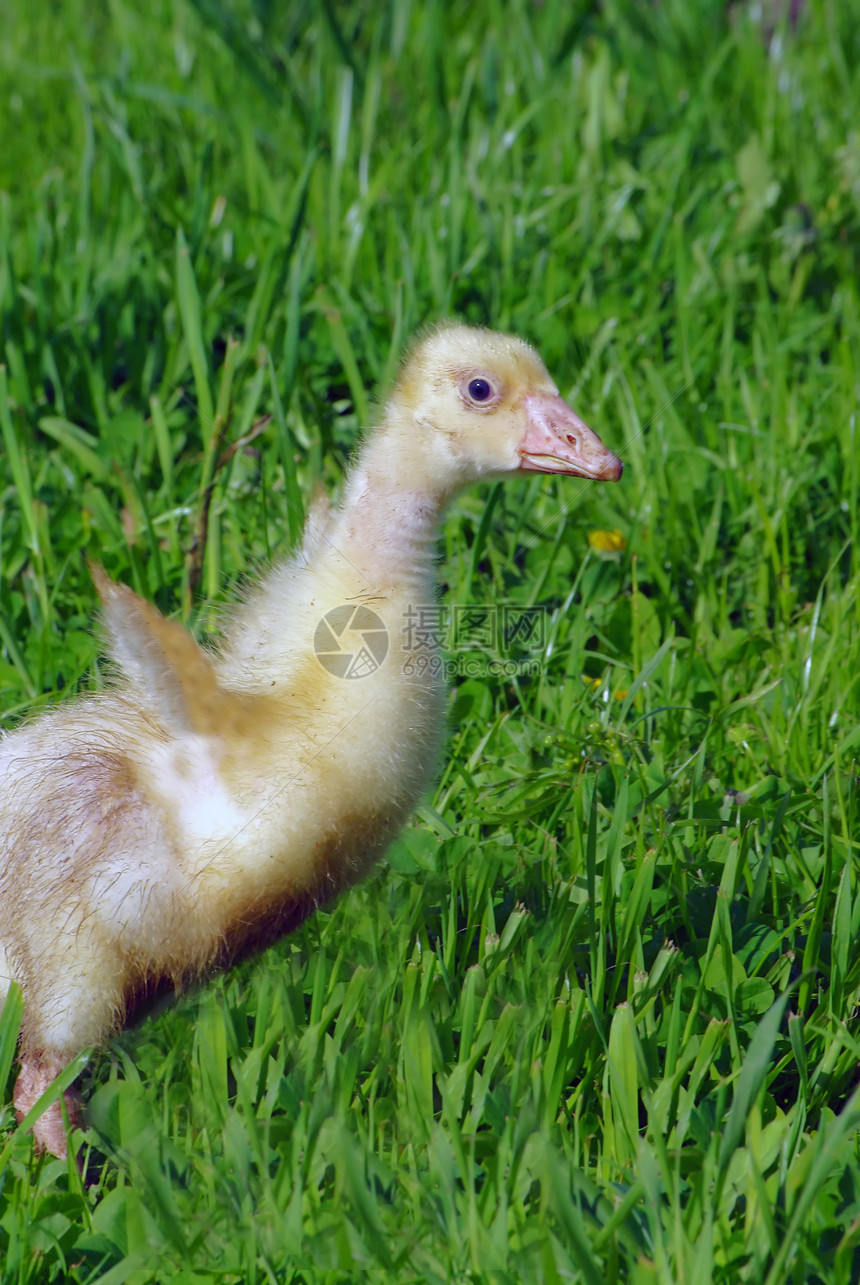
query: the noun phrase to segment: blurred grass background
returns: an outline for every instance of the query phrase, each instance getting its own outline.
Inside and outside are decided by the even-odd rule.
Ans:
[[[316,484],[335,485],[412,332],[450,314],[534,341],[566,397],[627,463],[618,488],[536,479],[468,493],[445,523],[440,570],[450,604],[539,606],[547,623],[537,677],[457,679],[451,697],[449,750],[436,793],[372,878],[261,958],[181,1000],[95,1056],[85,1077],[87,1182],[16,1135],[10,1103],[16,1013],[9,1006],[0,1029],[0,1083],[7,1085],[0,1201],[4,1282],[351,1281],[367,1270],[394,1281],[852,1282],[860,1272],[856,998],[860,981],[856,757],[860,746],[857,443],[860,14],[834,0],[808,0],[794,22],[778,5],[513,0],[507,4],[230,0],[72,0],[42,6],[7,0],[0,56],[4,125],[0,161],[0,683],[4,728],[61,692],[100,682],[87,555],[199,631],[214,632],[233,585],[290,546]]]

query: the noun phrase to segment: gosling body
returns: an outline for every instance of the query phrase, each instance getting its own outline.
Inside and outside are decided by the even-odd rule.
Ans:
[[[450,496],[474,480],[528,470],[616,480],[622,465],[563,401],[535,352],[517,339],[455,325],[433,331],[411,351],[377,429],[368,436],[337,509],[310,520],[301,551],[267,575],[234,612],[218,652],[207,652],[184,629],[95,567],[107,641],[120,677],[108,691],[59,706],[0,740],[0,1002],[13,979],[23,987],[25,1005],[15,1106],[24,1115],[66,1063],[82,1049],[101,1042],[124,1021],[141,998],[163,983],[178,986],[279,937],[324,901],[362,876],[403,825],[432,776],[442,743],[444,694],[434,640],[409,627],[416,609],[435,602],[432,563],[438,519]],[[38,1144],[62,1156],[68,1144],[58,1103],[34,1127]]]

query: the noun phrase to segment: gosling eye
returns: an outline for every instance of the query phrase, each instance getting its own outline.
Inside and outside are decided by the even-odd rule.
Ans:
[[[494,408],[502,398],[502,390],[498,380],[491,376],[482,372],[470,372],[461,379],[460,386],[460,393],[467,405],[475,409],[486,410]]]

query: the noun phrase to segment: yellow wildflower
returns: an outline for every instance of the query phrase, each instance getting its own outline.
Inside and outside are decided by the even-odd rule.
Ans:
[[[611,530],[598,530],[588,533],[588,540],[591,548],[598,552],[613,554],[622,552],[626,547],[626,540],[619,529]]]

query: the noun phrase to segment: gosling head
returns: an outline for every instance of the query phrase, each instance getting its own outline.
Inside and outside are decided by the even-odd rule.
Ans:
[[[424,474],[448,493],[477,479],[526,471],[553,473],[598,480],[619,480],[624,465],[564,401],[535,351],[520,339],[453,323],[435,330],[418,342],[406,358],[391,398],[389,425],[398,425],[398,455],[416,480]]]

